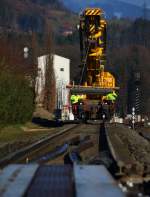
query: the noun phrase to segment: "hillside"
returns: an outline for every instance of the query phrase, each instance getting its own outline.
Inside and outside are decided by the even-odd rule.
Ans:
[[[135,1],[127,0],[119,0],[121,1],[133,4],[141,6],[143,6],[144,2],[147,6],[148,7],[150,7],[150,1],[148,0],[140,1],[142,0],[133,0]]]
[[[73,28],[74,23],[71,22],[75,20],[76,16],[74,15],[64,7],[64,5],[57,0],[12,0],[1,0],[0,3],[0,24],[1,30],[8,29],[14,31],[21,31],[25,32],[34,31],[42,33],[44,30],[44,26],[45,22],[47,22],[53,26],[54,32],[61,32],[63,29],[68,28]]]
[[[78,15],[73,13],[67,9],[64,5],[57,0],[0,0],[0,41],[5,40],[10,44],[9,48],[13,48],[17,48],[17,51],[22,51],[24,46],[32,47],[32,31],[36,33],[36,37],[38,37],[38,56],[46,52],[43,50],[43,46],[46,42],[45,40],[45,36],[49,30],[52,37],[52,52],[58,54],[73,60],[71,62],[71,67],[74,68],[75,65],[78,64],[80,55],[74,55],[74,50],[79,54],[79,48],[77,38],[78,40],[78,33],[76,27],[77,22],[78,24]],[[10,53],[8,49],[4,43],[5,51],[1,44],[1,55],[7,54],[7,60]],[[74,78],[76,73],[71,68],[71,77]]]
[[[102,1],[96,0],[91,1],[71,0],[61,0],[65,5],[67,7],[73,11],[78,12],[85,8],[86,7],[100,7],[104,9],[106,14],[107,19],[108,18],[111,18],[115,16],[119,17],[132,18],[132,19],[141,17],[142,15],[143,17],[143,7],[138,6],[133,4],[124,2],[119,0],[100,0]],[[147,14],[149,18],[150,16],[150,10],[147,10]]]

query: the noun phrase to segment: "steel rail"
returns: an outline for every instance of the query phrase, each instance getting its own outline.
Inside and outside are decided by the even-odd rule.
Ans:
[[[30,145],[26,147],[21,149],[21,150],[14,152],[0,160],[0,168],[3,168],[8,165],[12,163],[14,163],[18,161],[18,160],[22,160],[20,159],[26,157],[24,156],[35,151],[39,149],[41,149],[45,147],[43,146],[47,146],[51,141],[52,140],[58,137],[59,137],[75,128],[80,126],[80,124],[76,124],[78,125],[74,125],[68,128],[66,128],[53,135],[47,137],[38,141],[37,142]]]

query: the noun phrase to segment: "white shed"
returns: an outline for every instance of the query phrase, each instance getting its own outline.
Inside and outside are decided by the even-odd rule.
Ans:
[[[57,101],[57,105],[56,107],[60,109],[65,105],[68,105],[69,90],[67,88],[66,90],[66,85],[68,85],[70,81],[70,60],[66,58],[57,55],[53,55],[53,66],[55,74],[56,80],[56,88],[57,96],[56,94]],[[46,63],[46,59],[49,56],[45,55],[43,56],[38,57],[38,73],[36,81],[36,88],[35,86],[36,92],[36,100],[37,104],[42,104],[43,102],[43,94],[45,86],[45,79]]]
[[[53,63],[56,79],[57,98],[57,108],[61,109],[63,105],[68,105],[69,90],[66,87],[66,85],[68,85],[70,81],[70,60],[66,58],[56,55],[54,55],[53,58]]]

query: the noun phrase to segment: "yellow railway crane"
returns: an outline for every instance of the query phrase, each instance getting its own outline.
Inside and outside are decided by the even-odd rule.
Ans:
[[[80,44],[82,67],[82,71],[81,75],[80,84],[76,86],[76,85],[70,87],[70,91],[73,97],[76,101],[73,103],[77,103],[79,98],[80,99],[84,100],[84,104],[88,105],[93,103],[98,104],[104,99],[108,99],[115,98],[112,96],[107,97],[108,94],[113,94],[115,89],[119,89],[115,85],[115,80],[114,76],[110,73],[104,71],[106,63],[106,46],[107,28],[107,24],[104,18],[104,13],[102,9],[98,8],[86,8],[80,16],[80,23],[79,27],[80,39]]]
[[[108,72],[104,72],[104,68],[106,63],[106,36],[107,38],[106,31],[107,24],[103,16],[103,10],[98,8],[87,8],[82,14],[80,17],[80,29],[79,27],[80,35],[80,41],[81,55],[81,59],[83,63],[83,69],[81,78],[80,83],[80,85],[96,87],[103,88],[115,88],[115,78]]]

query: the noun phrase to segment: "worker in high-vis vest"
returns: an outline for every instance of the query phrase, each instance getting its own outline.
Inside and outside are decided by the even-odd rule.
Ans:
[[[114,103],[116,100],[118,96],[114,91],[110,93],[109,93],[105,96],[103,96],[103,100],[110,101],[112,101]]]
[[[72,104],[78,103],[78,96],[76,95],[71,95],[71,98],[70,99]]]
[[[86,98],[86,96],[84,95],[71,95],[70,101],[71,99],[71,104],[73,104],[77,103]]]

